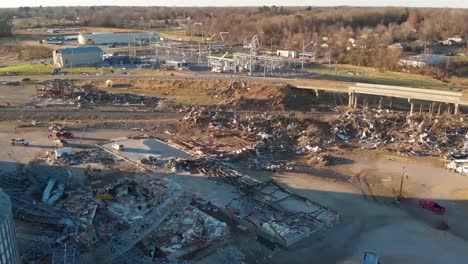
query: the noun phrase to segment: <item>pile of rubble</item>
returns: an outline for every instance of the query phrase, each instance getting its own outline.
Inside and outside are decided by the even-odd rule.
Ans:
[[[149,96],[141,95],[126,93],[112,93],[98,89],[93,87],[86,86],[79,89],[75,89],[73,92],[73,97],[78,103],[85,104],[93,104],[91,105],[99,104],[122,105],[134,105],[155,106],[158,102],[158,98]]]
[[[184,119],[193,124],[203,124],[207,126],[210,133],[217,134],[225,132],[234,136],[238,136],[247,142],[256,142],[255,145],[263,152],[296,152],[296,147],[297,139],[302,135],[306,134],[307,122],[312,121],[308,119],[299,121],[293,116],[273,116],[267,113],[259,114],[250,114],[236,115],[232,113],[226,113],[218,111],[210,111],[197,109],[189,112]]]
[[[464,141],[464,137],[468,132],[468,123],[461,118],[449,116],[432,116],[427,114],[415,115],[409,115],[405,113],[393,112],[386,110],[363,110],[365,111],[347,112],[343,113],[339,119],[333,124],[331,129],[337,138],[346,141],[356,138],[363,148],[370,149],[381,148],[404,155],[416,155],[421,156],[425,155],[436,156],[441,156],[456,149],[460,149]]]
[[[332,166],[338,164],[340,159],[331,155],[332,154],[326,153],[321,153],[317,155],[314,155],[308,162],[309,165],[320,166]]]
[[[116,162],[116,157],[102,150],[98,149],[85,150],[74,153],[72,151],[63,153],[59,155],[58,152],[62,150],[72,149],[68,147],[68,148],[59,149],[54,151],[47,152],[43,158],[48,164],[53,165],[76,165],[89,163],[93,163],[112,164]]]
[[[38,102],[38,105],[46,105],[57,104],[61,105],[66,104],[78,104],[79,107],[89,106],[93,106],[98,104],[102,105],[135,106],[148,106],[153,107],[157,106],[159,99],[155,97],[128,93],[113,93],[101,90],[91,85],[85,85],[82,87],[75,87],[71,82],[66,85],[60,82],[54,82],[62,80],[54,80],[53,84],[46,85],[42,88],[38,88],[38,93],[37,97],[43,100]]]
[[[107,209],[121,221],[130,224],[137,220],[142,219],[147,214],[151,207],[156,206],[164,200],[165,196],[165,186],[160,182],[153,180],[146,181],[138,183],[135,180],[123,179],[97,191],[97,196],[103,200],[104,200],[107,205]]]
[[[196,174],[200,173],[209,177],[235,178],[243,176],[242,174],[236,170],[229,167],[229,165],[227,162],[223,164],[223,162],[215,159],[209,158],[200,158],[198,159],[174,159],[168,160],[166,164],[166,168],[174,172],[179,171],[186,171],[191,173]]]
[[[151,248],[151,245],[157,245],[160,251],[158,256],[150,253],[150,256],[158,257],[171,255],[171,258],[177,258],[198,249],[206,246],[210,243],[223,240],[229,235],[229,230],[226,224],[206,214],[193,206],[186,206],[166,219],[161,225],[158,231],[148,236],[143,242],[146,249]]]

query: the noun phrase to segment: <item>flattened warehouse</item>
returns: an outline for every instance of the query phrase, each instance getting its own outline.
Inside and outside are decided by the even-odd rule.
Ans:
[[[92,33],[83,33],[78,36],[78,41],[80,45],[97,45],[116,44],[147,43],[159,40],[160,38],[158,34],[151,32],[96,32]]]
[[[87,47],[65,48],[54,50],[53,53],[54,66],[62,68],[82,66],[96,66],[102,62],[102,57],[103,51],[98,47],[92,46]]]

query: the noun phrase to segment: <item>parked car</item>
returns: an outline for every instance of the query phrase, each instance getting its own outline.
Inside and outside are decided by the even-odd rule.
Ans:
[[[11,139],[11,141],[10,141],[12,145],[19,145],[28,146],[29,144],[29,143],[26,139],[22,138],[14,138],[16,139]]]
[[[420,200],[419,204],[421,207],[431,211],[437,214],[444,214],[446,209],[442,206],[437,203],[437,202],[429,200]]]
[[[56,134],[55,134],[57,138],[73,138],[74,136],[71,132],[65,131],[59,131],[61,132],[56,132]]]

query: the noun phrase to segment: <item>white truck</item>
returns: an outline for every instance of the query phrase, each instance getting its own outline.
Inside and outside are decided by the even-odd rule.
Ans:
[[[118,151],[122,151],[124,150],[124,146],[122,144],[118,144],[116,143],[112,145],[112,148]]]
[[[11,145],[19,145],[28,146],[29,144],[28,140],[27,140],[23,138],[15,138],[10,140]]]

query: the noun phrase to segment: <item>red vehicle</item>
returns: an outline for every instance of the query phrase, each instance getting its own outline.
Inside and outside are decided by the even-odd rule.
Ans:
[[[438,202],[427,200],[420,200],[419,204],[421,207],[426,209],[432,211],[437,214],[444,214],[446,209],[442,206],[437,203]]]
[[[73,138],[73,134],[70,132],[66,131],[62,131],[60,132],[56,132],[56,134],[55,134],[57,138]]]

